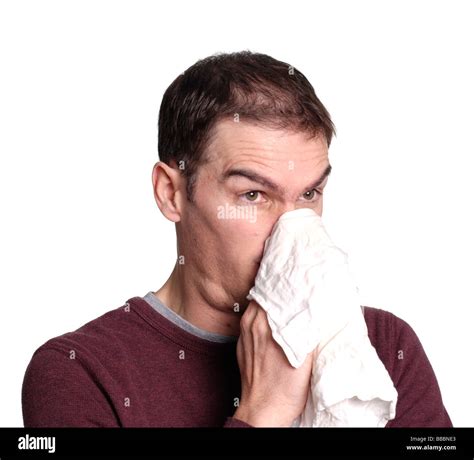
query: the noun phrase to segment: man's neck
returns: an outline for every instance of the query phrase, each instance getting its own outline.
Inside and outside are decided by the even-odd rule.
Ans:
[[[195,326],[206,331],[223,335],[234,336],[239,336],[240,332],[240,323],[241,313],[234,312],[231,306],[227,305],[226,306],[212,305],[203,296],[190,279],[184,282],[185,274],[178,264],[177,264],[165,284],[157,291],[153,293],[160,301],[184,319]]]

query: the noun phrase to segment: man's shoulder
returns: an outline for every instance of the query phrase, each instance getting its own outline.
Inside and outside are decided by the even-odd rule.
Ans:
[[[136,301],[137,297],[133,297],[120,306],[107,311],[99,316],[87,322],[75,330],[67,332],[49,339],[36,349],[33,356],[44,351],[54,351],[71,356],[80,354],[84,357],[86,352],[88,356],[98,356],[102,354],[112,352],[117,353],[120,346],[136,339],[136,330],[139,324],[135,314],[133,314],[131,304]]]
[[[369,338],[381,360],[384,364],[398,392],[397,413],[396,418],[388,423],[386,427],[452,427],[452,423],[443,403],[436,376],[417,334],[407,322],[392,313],[378,308],[364,307],[364,315],[367,326]]]
[[[409,324],[404,320],[391,312],[380,308],[366,306],[362,306],[365,321],[367,325],[370,338],[379,339],[381,335],[386,340],[387,338],[394,339],[399,338],[401,334],[405,334],[413,332],[413,330]]]
[[[391,312],[378,308],[363,306],[364,318],[367,326],[369,339],[376,350],[380,358],[384,363],[387,369],[390,373],[399,365],[400,355],[400,350],[406,350],[408,347],[413,348],[421,348],[421,344],[415,332],[409,324],[404,320]]]
[[[26,369],[22,387],[22,405],[25,426],[45,427],[66,426],[118,426],[117,415],[112,406],[110,398],[116,397],[116,389],[126,377],[128,366],[134,362],[134,350],[141,347],[139,341],[141,329],[139,319],[128,302],[121,306],[106,312],[75,330],[49,339],[36,349]],[[110,396],[105,398],[104,391]]]

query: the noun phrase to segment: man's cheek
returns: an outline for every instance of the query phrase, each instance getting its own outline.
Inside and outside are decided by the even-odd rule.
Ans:
[[[257,221],[255,223],[249,220],[236,220],[232,225],[232,236],[228,235],[233,239],[233,241],[240,246],[250,248],[256,248],[264,244],[265,239],[268,236],[265,228],[262,228],[262,225]]]

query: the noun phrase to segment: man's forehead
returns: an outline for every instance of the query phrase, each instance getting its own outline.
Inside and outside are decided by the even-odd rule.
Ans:
[[[311,137],[306,133],[272,129],[240,122],[236,123],[227,121],[218,123],[213,133],[211,142],[208,151],[209,155],[208,159],[219,164],[219,169],[226,169],[235,164],[246,160],[270,165],[279,162],[284,162],[303,163],[320,163],[327,157],[328,147],[324,136]]]

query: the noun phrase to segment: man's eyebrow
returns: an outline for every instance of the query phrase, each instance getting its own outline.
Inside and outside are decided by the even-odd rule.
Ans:
[[[225,172],[221,177],[221,181],[224,181],[233,176],[242,177],[246,178],[252,181],[260,184],[281,194],[283,194],[284,191],[282,187],[276,184],[270,179],[263,176],[251,170],[243,168],[233,168]],[[315,182],[304,189],[304,191],[311,190],[321,185],[324,181],[330,174],[332,170],[332,166],[329,164],[326,168],[322,175]]]
[[[332,166],[333,165],[329,164],[328,165],[323,173],[320,178],[304,190],[311,190],[321,185],[324,181],[330,174],[332,170]]]

